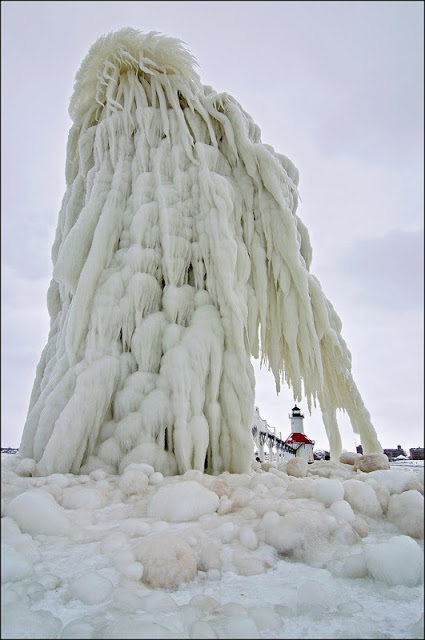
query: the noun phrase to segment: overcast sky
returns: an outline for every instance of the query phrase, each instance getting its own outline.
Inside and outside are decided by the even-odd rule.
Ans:
[[[37,363],[47,339],[49,323],[45,297],[51,274],[50,251],[65,185],[64,172],[67,135],[71,124],[67,111],[76,71],[91,45],[100,35],[125,26],[158,31],[183,39],[197,59],[202,82],[233,95],[261,128],[262,140],[290,158],[300,170],[300,216],[308,228],[313,248],[312,270],[343,321],[342,333],[352,353],[354,377],[384,447],[423,446],[423,2],[2,2],[2,3],[2,446],[19,446]],[[257,385],[256,400],[261,415],[284,436],[288,435],[292,396],[287,390],[276,396],[272,375],[256,368]],[[329,448],[318,409],[309,416],[305,402],[300,404],[306,415],[305,430],[319,448]],[[344,414],[340,422],[344,447],[351,450],[358,443]]]

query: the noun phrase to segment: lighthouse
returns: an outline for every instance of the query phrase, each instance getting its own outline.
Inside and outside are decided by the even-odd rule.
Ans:
[[[314,441],[307,438],[304,432],[303,420],[304,416],[301,412],[300,408],[295,405],[292,410],[292,412],[289,416],[291,423],[291,435],[285,440],[285,444],[294,451],[295,457],[303,457],[306,461],[310,463],[314,461],[313,453]]]
[[[299,408],[295,405],[292,410],[292,414],[288,414],[291,421],[291,433],[299,433],[304,434],[304,430],[303,423],[304,416]]]

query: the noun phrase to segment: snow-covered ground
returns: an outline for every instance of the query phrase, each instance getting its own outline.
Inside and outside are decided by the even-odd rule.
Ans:
[[[364,473],[347,464],[319,461],[307,466],[304,462],[282,470],[254,468],[250,474],[222,474],[216,477],[192,471],[182,476],[164,477],[146,465],[130,466],[122,476],[112,476],[98,470],[88,475],[56,474],[46,477],[31,477],[32,462],[2,453],[2,638],[422,638],[423,630],[423,464],[393,465],[391,469]]]

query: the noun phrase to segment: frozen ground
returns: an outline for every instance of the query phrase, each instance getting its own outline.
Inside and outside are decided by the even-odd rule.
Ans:
[[[111,476],[100,470],[85,476],[55,474],[45,478],[29,476],[33,462],[20,460],[16,455],[2,454],[2,638],[422,638],[423,630],[423,465],[395,465],[389,470],[364,473],[347,464],[320,461],[290,469],[253,469],[250,474],[225,474],[215,477],[195,472],[165,478],[146,465],[129,467],[123,476]]]

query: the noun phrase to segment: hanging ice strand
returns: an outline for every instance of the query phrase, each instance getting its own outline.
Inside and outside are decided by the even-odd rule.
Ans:
[[[254,448],[250,432],[254,401],[254,375],[249,356],[259,357],[273,372],[278,390],[284,380],[292,389],[296,400],[319,401],[333,458],[342,451],[335,410],[345,409],[366,453],[383,451],[351,374],[351,355],[341,335],[341,322],[310,269],[311,249],[307,230],[296,213],[298,173],[291,161],[260,141],[260,129],[233,98],[202,85],[194,69],[195,61],[180,41],[160,35],[126,28],[99,39],[92,47],[77,74],[69,111],[73,121],[69,135],[66,163],[66,188],[52,251],[53,275],[46,299],[52,326],[38,366],[19,454],[36,459],[39,474],[58,472],[86,473],[98,467],[118,474],[129,462],[148,462],[167,475],[204,468],[210,473],[248,471]]]

